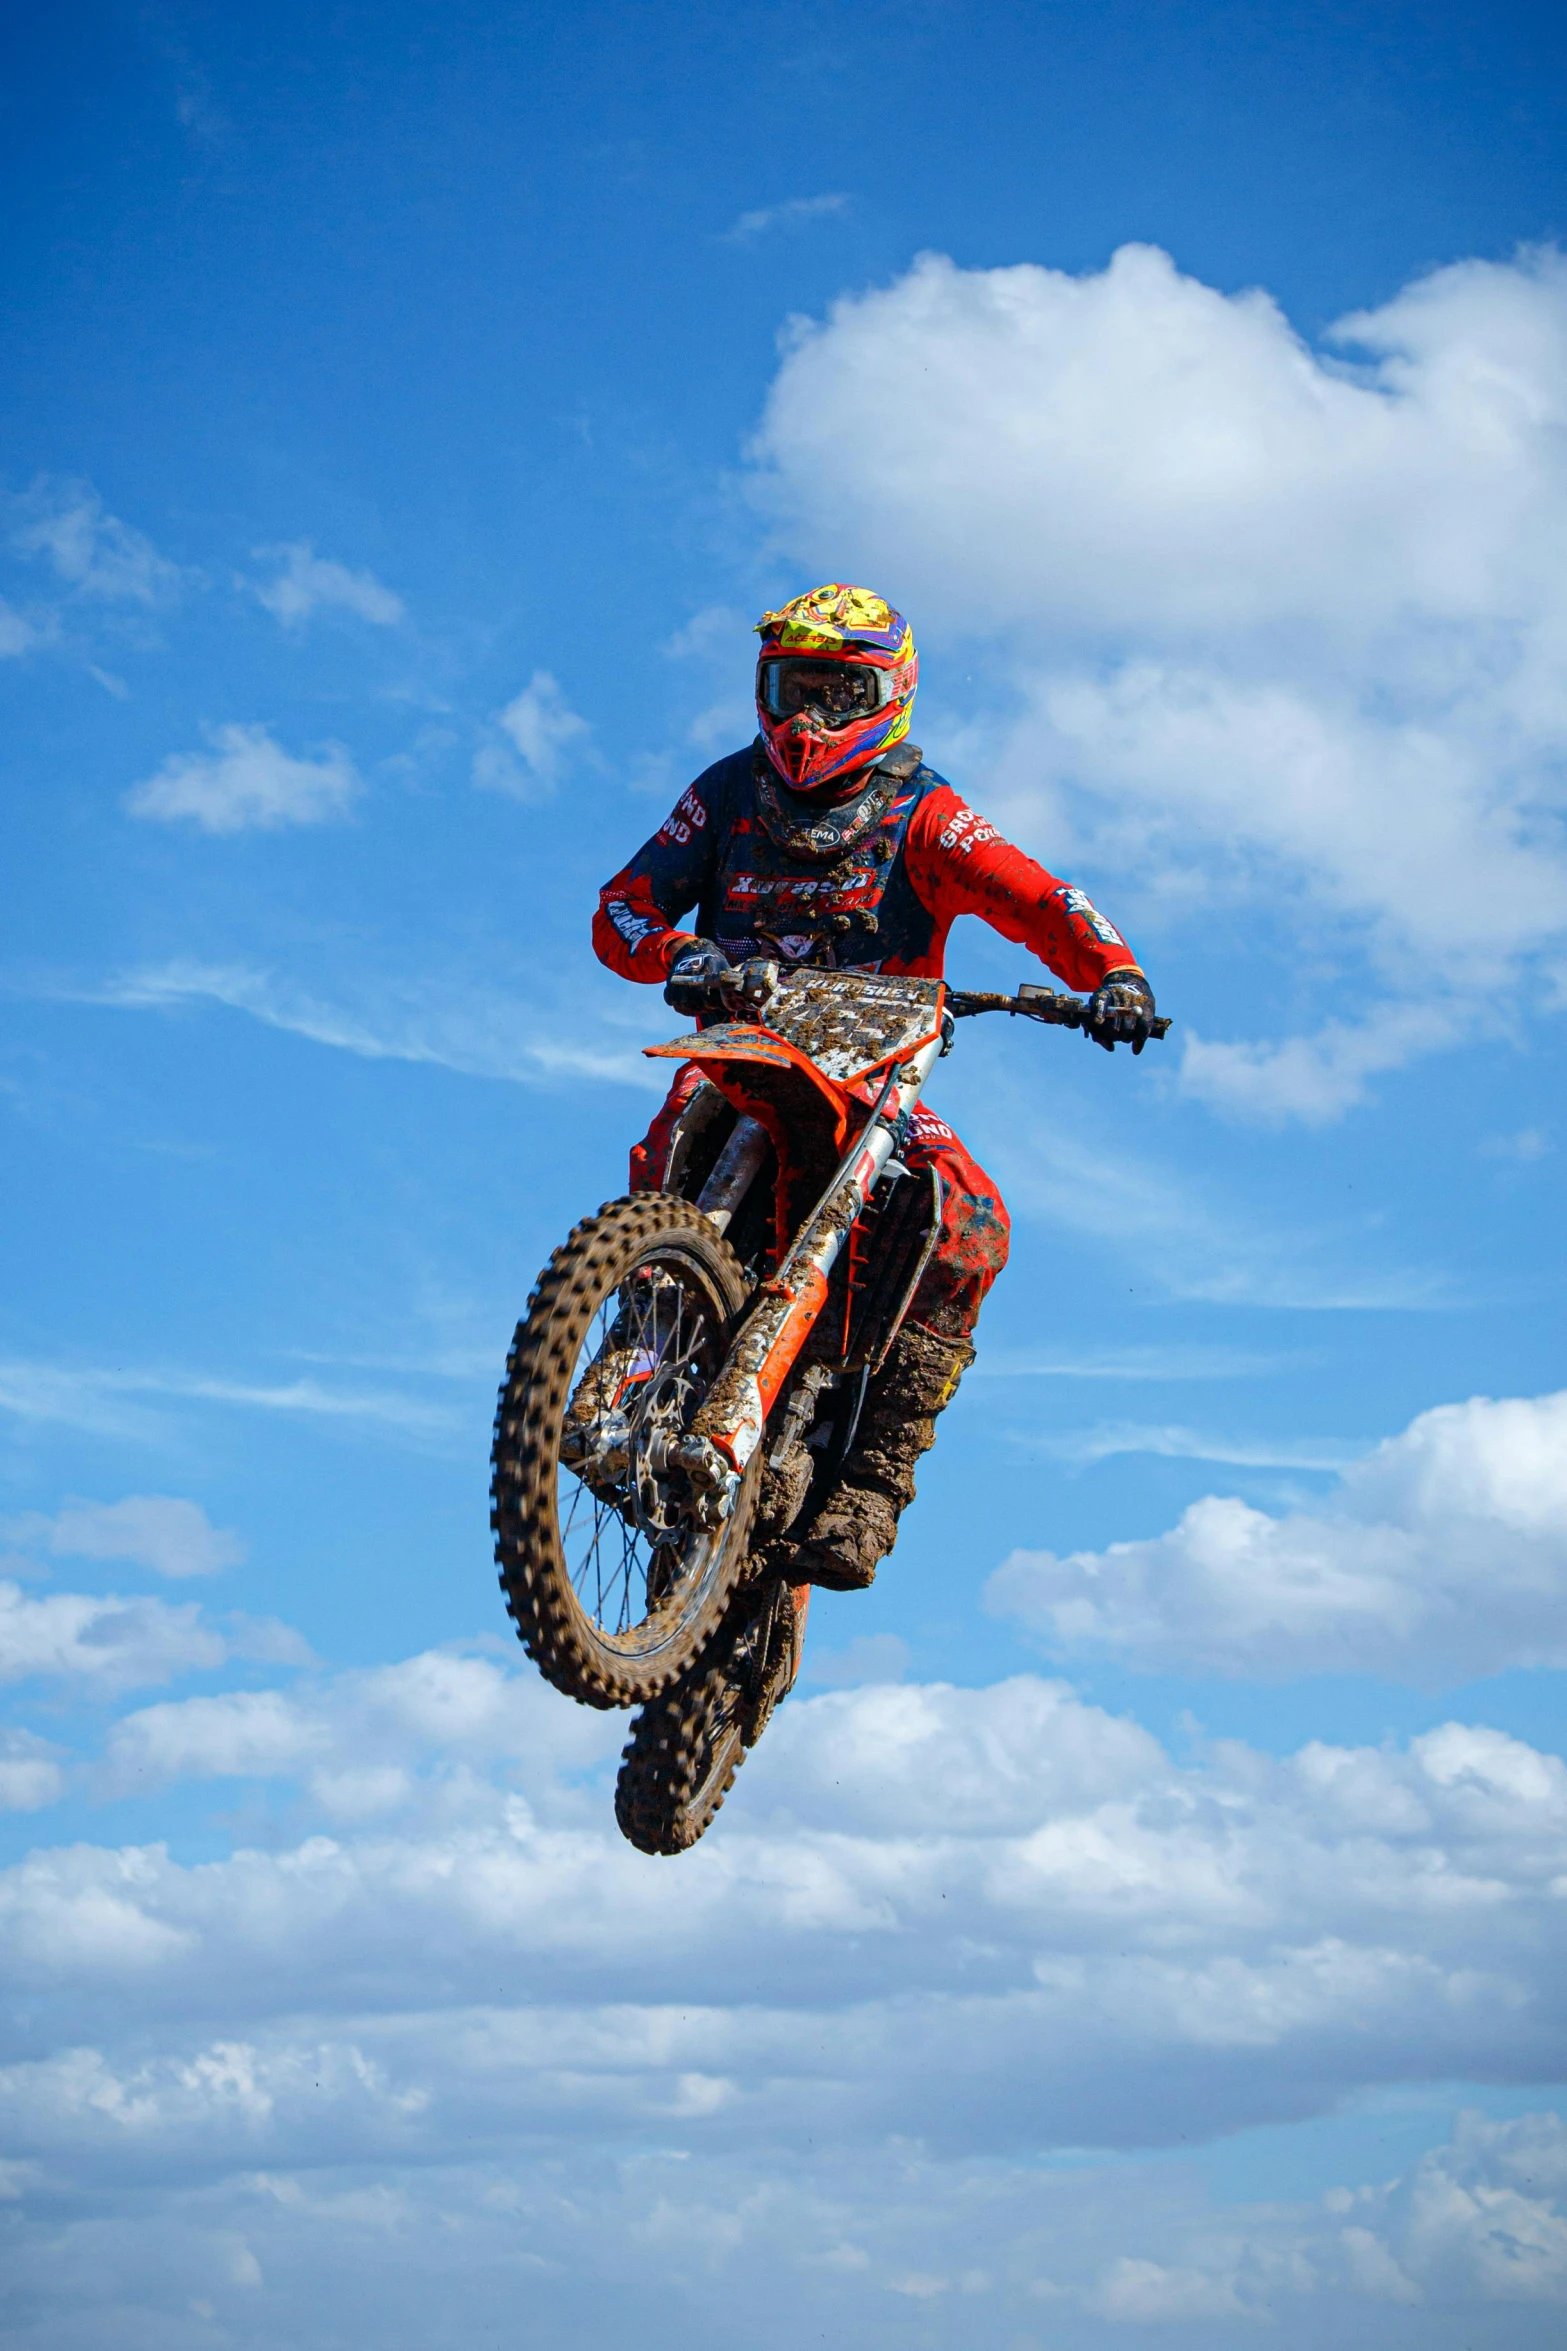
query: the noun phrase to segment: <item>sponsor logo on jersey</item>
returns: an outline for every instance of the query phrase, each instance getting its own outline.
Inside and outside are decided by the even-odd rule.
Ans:
[[[689,842],[694,831],[705,829],[708,819],[708,813],[693,784],[687,789],[656,836],[658,841],[683,845]]]
[[[995,827],[979,817],[965,805],[960,805],[939,836],[939,846],[946,851],[954,851],[963,856],[970,855],[975,848],[998,837]]]
[[[1099,941],[1105,945],[1125,947],[1126,941],[1110,922],[1098,911],[1084,891],[1068,884],[1059,893],[1064,911],[1069,916],[1079,916]]]
[[[668,927],[660,921],[635,913],[625,900],[610,900],[605,908],[611,924],[630,947],[634,948],[648,937]]]

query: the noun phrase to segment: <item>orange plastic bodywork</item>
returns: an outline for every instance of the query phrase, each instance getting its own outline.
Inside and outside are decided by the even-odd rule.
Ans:
[[[644,1049],[649,1056],[696,1063],[738,1112],[756,1118],[774,1145],[781,1175],[777,1190],[776,1255],[780,1258],[842,1158],[854,1125],[864,1118],[866,1107],[845,1087],[825,1076],[801,1050],[764,1028],[727,1024],[677,1043]]]

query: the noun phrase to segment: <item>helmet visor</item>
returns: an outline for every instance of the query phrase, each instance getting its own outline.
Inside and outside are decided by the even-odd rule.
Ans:
[[[868,663],[789,656],[764,661],[759,665],[758,698],[771,717],[784,720],[810,708],[827,728],[837,729],[873,714],[884,702],[885,674]]]

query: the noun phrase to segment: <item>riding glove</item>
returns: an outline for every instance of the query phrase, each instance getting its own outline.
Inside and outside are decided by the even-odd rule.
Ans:
[[[683,950],[669,966],[664,993],[665,1001],[676,1011],[689,1018],[719,1007],[726,987],[732,987],[737,976],[725,955],[713,943],[699,939]]]
[[[1150,1025],[1156,1008],[1153,991],[1140,971],[1125,969],[1106,976],[1090,999],[1083,1026],[1084,1035],[1111,1052],[1117,1041],[1129,1042],[1134,1054],[1140,1054],[1151,1032]]]

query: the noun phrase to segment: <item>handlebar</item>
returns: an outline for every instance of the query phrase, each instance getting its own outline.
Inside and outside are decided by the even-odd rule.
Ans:
[[[1015,995],[983,991],[949,990],[945,1000],[947,1010],[956,1020],[995,1010],[1077,1030],[1090,1026],[1088,1001],[1067,993],[1059,993],[1031,983],[1021,983]],[[1148,1037],[1163,1039],[1172,1024],[1168,1017],[1157,1016],[1148,1020]]]
[[[1098,1027],[1090,1018],[1090,1005],[1087,999],[1026,982],[1012,995],[995,992],[947,989],[944,1014],[954,1021],[987,1012],[1002,1012],[1097,1035]],[[758,1014],[778,984],[781,965],[769,958],[754,958],[745,963],[707,972],[702,979],[715,1002],[726,1002]],[[1145,1037],[1132,1046],[1136,1052],[1147,1039],[1163,1039],[1172,1025],[1170,1018],[1158,1015],[1147,1020]]]

